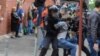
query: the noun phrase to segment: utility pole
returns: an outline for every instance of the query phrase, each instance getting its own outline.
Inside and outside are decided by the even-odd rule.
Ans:
[[[80,12],[79,25],[79,56],[81,56],[82,52],[81,54],[82,46],[82,29],[83,21],[82,17],[83,13],[83,0],[80,0]]]

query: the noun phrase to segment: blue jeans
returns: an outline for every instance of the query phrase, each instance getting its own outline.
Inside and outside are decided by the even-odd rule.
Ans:
[[[78,40],[76,35],[74,36],[72,37],[74,38],[66,37],[68,39],[66,40],[74,44],[77,44]]]
[[[41,17],[42,13],[43,9],[44,11],[44,6],[40,6],[39,8],[38,6],[38,15],[37,22],[37,26],[39,26],[41,21],[42,15]]]
[[[94,41],[93,43],[94,40],[92,36],[90,35],[89,34],[88,39],[90,50],[90,55],[92,56],[96,56],[97,54],[97,52],[93,49]],[[99,43],[100,45],[100,42],[98,42]],[[98,55],[99,56],[100,56],[100,54]]]
[[[99,49],[98,56],[100,56],[100,40],[98,40],[99,45]]]
[[[33,31],[33,24],[32,20],[28,20],[28,33],[32,33]]]
[[[20,23],[19,30],[20,33],[24,32],[23,31],[23,25],[24,24]]]
[[[51,42],[52,45],[53,50],[54,49],[58,49],[58,44],[57,46],[58,42],[56,38],[54,38],[54,39],[49,37],[45,37],[43,40],[43,42],[41,44],[42,48],[47,48],[48,49]]]
[[[42,27],[41,29],[42,35],[40,40],[42,40],[38,43],[40,43],[39,48],[42,48],[42,42],[44,41],[45,33],[44,29]]]
[[[74,44],[73,44],[65,39],[61,38],[63,39],[59,39],[58,41],[58,45],[60,48],[69,49],[71,50],[71,56],[76,56],[76,52],[77,46]]]
[[[73,38],[71,38],[68,36],[67,35],[66,40],[73,44],[77,44],[78,38],[77,40],[77,35],[73,36]],[[67,55],[70,54],[70,49],[64,49],[63,55],[65,56],[69,56]],[[66,52],[67,52],[67,53],[66,54]]]

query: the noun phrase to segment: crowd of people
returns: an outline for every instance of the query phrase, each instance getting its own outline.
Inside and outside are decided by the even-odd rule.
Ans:
[[[41,48],[42,48],[39,56],[45,56],[50,45],[51,43],[52,45],[53,50],[51,56],[59,56],[59,52],[58,54],[59,48],[63,48],[64,50],[63,56],[64,54],[64,56],[68,56],[69,53],[72,56],[77,56],[78,51],[77,48],[78,50],[79,32],[79,16],[78,12],[79,12],[78,6],[75,6],[73,2],[73,5],[72,3],[66,4],[68,3],[64,3],[64,4],[60,6],[56,5],[53,5],[48,8],[48,15],[46,17],[44,23],[45,21],[45,26],[44,28],[46,32],[46,36],[45,34],[43,42],[41,42],[42,46]],[[100,35],[99,30],[100,32],[99,28],[100,20],[99,22],[100,17],[98,16],[100,16],[99,11],[100,13],[100,1],[96,1],[95,4],[95,8],[89,15],[89,11],[88,13],[87,9],[83,9],[83,28],[82,33],[83,31],[82,47],[82,51],[84,51],[85,52],[87,56],[98,56],[100,55],[99,51],[100,53],[99,47],[100,49],[99,38],[99,33]],[[89,44],[90,50],[86,47],[85,48],[84,43],[85,39],[87,39]],[[68,52],[68,53],[65,52],[69,51]]]
[[[39,56],[45,56],[49,47],[50,44],[52,44],[53,51],[52,52],[51,56],[59,56],[59,52],[58,54],[59,48],[63,48],[64,52],[63,54],[64,56],[68,56],[70,54],[72,56],[78,56],[76,55],[78,52],[78,44],[79,36],[78,38],[79,34],[79,4],[77,3],[64,3],[61,5],[52,4],[52,5],[46,7],[44,4],[45,2],[45,0],[41,1],[43,0],[35,0],[34,4],[33,2],[32,4],[29,8],[27,16],[27,22],[28,22],[26,27],[23,29],[23,23],[22,23],[24,15],[24,12],[21,5],[19,4],[18,3],[17,7],[14,7],[11,14],[11,22],[12,28],[11,26],[13,36],[11,36],[12,38],[17,37],[21,37],[17,34],[23,31],[22,30],[24,30],[25,34],[31,34],[35,32],[35,29],[37,29],[36,31],[37,33],[39,32],[38,29],[40,29],[42,30],[43,35],[43,39],[41,43],[40,44],[41,51]],[[95,4],[95,8],[92,13],[88,14],[88,13],[87,9],[84,9],[83,12],[83,29],[82,33],[83,31],[82,47],[82,51],[84,51],[85,52],[87,56],[99,56],[100,54],[100,49],[99,51],[100,45],[100,35],[99,37],[100,33],[100,29],[99,31],[100,27],[100,1],[96,1]],[[87,39],[89,44],[90,50],[90,52],[84,45],[84,40]],[[67,52],[68,50],[68,54]]]

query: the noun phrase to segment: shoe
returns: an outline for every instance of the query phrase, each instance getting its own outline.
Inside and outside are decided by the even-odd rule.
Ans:
[[[16,38],[21,38],[21,36],[16,36]]]
[[[15,38],[13,37],[11,36],[11,38]]]

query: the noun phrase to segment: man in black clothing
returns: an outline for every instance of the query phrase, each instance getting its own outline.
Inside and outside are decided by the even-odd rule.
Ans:
[[[42,45],[42,49],[40,53],[40,56],[45,56],[46,53],[51,42],[52,44],[53,51],[51,56],[58,56],[58,50],[57,43],[57,39],[58,29],[57,29],[53,26],[59,21],[58,17],[59,18],[58,10],[57,6],[54,5],[52,6],[48,9],[48,12],[49,10],[48,15],[46,19],[45,24],[46,35],[43,41]]]
[[[95,7],[94,11],[90,14],[88,25],[88,30],[90,31],[88,31],[90,34],[89,39],[88,39],[91,52],[91,56],[96,56],[97,55],[96,51],[97,53],[99,51],[99,52],[98,56],[100,56],[100,49],[99,50],[100,47],[100,1],[99,0],[95,2]]]

